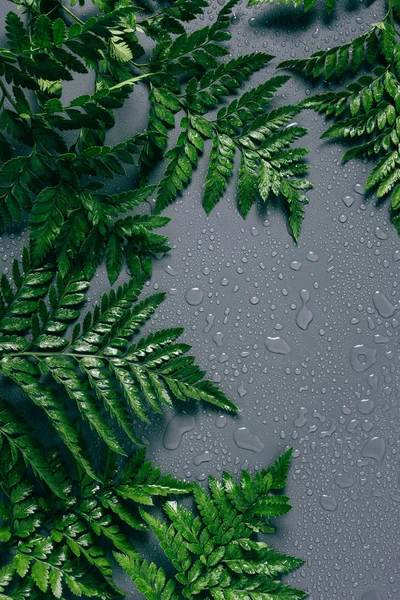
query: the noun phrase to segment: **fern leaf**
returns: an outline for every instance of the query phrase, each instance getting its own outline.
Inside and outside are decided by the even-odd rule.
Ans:
[[[282,487],[286,477],[290,454],[289,450],[271,468],[255,475],[254,480],[247,473],[243,473],[241,486],[230,476],[225,474],[221,483],[210,478],[210,496],[198,484],[193,488],[198,511],[197,515],[170,500],[165,506],[166,520],[156,518],[148,512],[142,511],[143,517],[158,539],[162,549],[176,570],[175,576],[167,582],[169,595],[175,590],[182,589],[177,597],[192,598],[200,594],[211,593],[213,598],[223,599],[255,597],[268,599],[275,598],[298,600],[306,596],[305,592],[290,587],[281,582],[280,577],[305,564],[303,560],[274,551],[264,543],[252,539],[252,532],[263,530],[264,519],[282,514],[290,508],[285,496],[274,495],[269,492],[274,477],[276,487]],[[121,567],[127,572],[147,599],[176,597],[165,594],[167,580],[164,571],[160,577],[159,595],[154,595],[156,577],[159,572],[158,567],[143,560],[118,554],[116,558]]]

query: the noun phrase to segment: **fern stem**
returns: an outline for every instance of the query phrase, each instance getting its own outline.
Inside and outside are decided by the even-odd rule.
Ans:
[[[395,25],[394,21],[393,4],[393,0],[388,0],[388,11],[390,23],[394,28]]]
[[[0,80],[0,88],[3,94],[3,98],[6,98],[10,103],[17,113],[19,113],[17,106],[13,99],[9,93],[6,87],[1,79]]]

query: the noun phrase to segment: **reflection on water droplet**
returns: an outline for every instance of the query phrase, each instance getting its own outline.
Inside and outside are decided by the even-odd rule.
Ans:
[[[289,353],[291,349],[287,342],[281,337],[277,336],[278,337],[267,337],[264,341],[266,348],[272,353],[277,354],[281,354],[285,355]]]
[[[193,287],[193,288],[188,289],[185,296],[187,303],[193,306],[200,305],[203,299],[204,295],[204,291],[197,287]]]
[[[378,291],[375,291],[372,297],[375,307],[377,311],[382,317],[387,318],[392,317],[396,309],[382,292]]]
[[[366,443],[361,453],[364,458],[371,458],[381,463],[385,455],[386,449],[386,443],[384,439],[378,437],[374,437]]]
[[[376,363],[377,357],[377,350],[369,347],[363,344],[361,344],[353,347],[351,351],[350,360],[351,365],[355,372],[364,372],[374,364]]]
[[[257,435],[252,433],[245,427],[241,427],[235,431],[233,437],[235,442],[238,447],[244,449],[249,450],[256,453],[261,453],[264,448],[264,444],[260,440]]]
[[[181,442],[183,434],[194,429],[195,425],[195,420],[193,416],[185,413],[179,413],[172,418],[169,422],[163,437],[163,444],[166,449],[170,450],[174,450],[178,448]]]
[[[332,512],[336,510],[338,506],[337,500],[334,496],[322,495],[320,498],[320,502],[321,506],[324,510]]]
[[[208,451],[206,451],[202,453],[195,456],[193,460],[194,465],[198,466],[201,464],[212,461],[213,455]]]

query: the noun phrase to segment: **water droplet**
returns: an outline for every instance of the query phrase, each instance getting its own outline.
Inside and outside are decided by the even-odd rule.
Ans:
[[[165,272],[170,275],[172,276],[176,276],[178,272],[169,265],[165,268]]]
[[[377,311],[382,317],[387,318],[392,317],[396,309],[386,297],[383,293],[379,291],[375,291],[372,297],[375,307]]]
[[[374,364],[376,363],[377,357],[377,350],[369,347],[363,344],[357,345],[352,348],[350,358],[350,362],[353,369],[357,372],[364,372]]]
[[[193,416],[185,413],[179,413],[172,418],[169,422],[163,437],[163,444],[166,449],[170,450],[174,450],[178,448],[181,442],[183,434],[194,429],[195,425],[195,420]]]
[[[259,302],[259,298],[256,296],[254,296],[250,298],[250,303],[253,305],[257,305]]]
[[[238,447],[244,449],[249,450],[256,453],[261,453],[264,448],[264,444],[260,440],[257,435],[252,433],[245,427],[241,427],[235,431],[233,437],[235,442]]]
[[[224,352],[222,352],[219,357],[219,363],[223,363],[228,361],[229,359],[229,355]]]
[[[353,187],[353,189],[357,194],[362,195],[364,194],[364,188],[362,184],[356,183]]]
[[[372,413],[375,407],[374,402],[372,399],[363,399],[359,402],[358,407],[358,409],[361,414],[366,415]]]
[[[304,426],[308,421],[306,417],[304,416],[306,415],[308,411],[305,407],[300,407],[298,416],[294,421],[294,426],[300,428]]]
[[[361,453],[364,458],[371,458],[381,463],[385,455],[386,449],[386,443],[384,439],[378,437],[374,437],[366,443]]]
[[[247,391],[243,384],[244,383],[240,383],[240,384],[237,389],[237,391],[240,397],[244,397],[247,393]]]
[[[290,268],[295,271],[299,271],[301,269],[302,263],[299,261],[292,261],[289,265]]]
[[[259,232],[257,228],[253,226],[250,231],[252,236],[255,237],[259,235]]]
[[[306,255],[305,258],[310,262],[316,262],[319,260],[319,256],[314,252],[313,251],[309,251]]]
[[[227,423],[227,419],[225,415],[219,415],[216,419],[215,424],[217,428],[221,429],[225,427]]]
[[[213,337],[213,341],[215,342],[218,347],[220,347],[223,345],[223,341],[224,335],[222,332],[216,332]]]
[[[332,512],[336,510],[338,506],[337,500],[334,496],[322,495],[321,494],[320,501],[321,506],[324,510]]]
[[[363,595],[361,600],[382,600],[382,595],[381,597],[380,593],[375,590],[370,590],[366,592]]]
[[[340,474],[336,476],[335,481],[336,484],[339,488],[344,489],[350,488],[354,483],[354,479],[350,478],[343,474]]]
[[[303,305],[300,309],[298,313],[296,318],[296,322],[299,328],[303,330],[307,330],[309,326],[312,321],[314,316],[311,310],[308,308],[307,303],[310,298],[310,294],[307,290],[303,289],[300,293],[300,297],[303,303]]]
[[[272,353],[277,354],[281,354],[285,355],[289,353],[291,349],[287,342],[281,337],[277,336],[278,337],[267,337],[264,341],[266,348]]]
[[[206,451],[202,453],[195,456],[193,460],[194,465],[198,466],[201,464],[212,461],[213,457],[213,455],[208,451]]]
[[[385,240],[389,237],[388,236],[385,231],[383,231],[380,227],[376,227],[374,232],[377,239],[381,240]]]
[[[347,207],[351,207],[355,200],[355,199],[353,196],[349,195],[345,196],[342,199],[344,203]]]
[[[393,261],[396,262],[400,260],[400,250],[396,250],[393,254]]]
[[[215,320],[215,316],[211,313],[206,316],[206,320],[207,324],[203,331],[205,332],[203,333],[208,333],[212,328],[214,324]]]
[[[204,295],[204,291],[197,287],[193,287],[193,288],[188,289],[185,296],[187,303],[193,306],[198,306],[196,305],[202,304],[201,303],[203,299]]]

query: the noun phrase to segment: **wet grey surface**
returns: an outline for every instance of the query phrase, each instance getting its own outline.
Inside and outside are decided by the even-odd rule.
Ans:
[[[155,419],[142,433],[149,445],[148,455],[165,470],[184,478],[202,481],[225,470],[238,474],[243,468],[253,471],[266,465],[288,446],[294,446],[294,458],[288,489],[294,510],[279,522],[279,533],[269,540],[274,546],[306,558],[308,563],[288,581],[310,591],[310,600],[384,600],[400,598],[399,562],[400,506],[399,455],[400,435],[398,366],[400,305],[398,281],[400,262],[400,241],[388,218],[387,206],[377,207],[374,198],[365,198],[362,186],[370,167],[359,162],[341,165],[341,146],[318,140],[325,123],[311,112],[301,114],[297,121],[311,130],[305,142],[310,148],[310,180],[314,183],[299,244],[293,243],[278,205],[262,213],[254,208],[245,222],[238,216],[233,185],[209,218],[201,208],[201,190],[206,166],[203,161],[183,198],[164,213],[173,218],[167,229],[173,248],[171,254],[155,262],[153,277],[146,292],[166,290],[168,294],[151,327],[183,325],[199,362],[241,408],[237,416],[224,415],[205,406]],[[306,56],[319,49],[351,39],[379,20],[384,4],[380,0],[370,7],[342,4],[333,19],[327,19],[322,6],[304,16],[301,9],[266,6],[252,11],[240,3],[232,18],[233,54],[263,50],[282,58]],[[297,102],[311,89],[296,77],[284,87],[276,103]],[[19,240],[5,240],[0,254],[6,266],[12,252],[18,257]],[[213,1],[203,21],[213,18],[219,6]],[[272,66],[253,77],[252,84],[262,82]],[[129,110],[125,108],[120,130],[123,137]],[[142,596],[131,588],[127,598],[137,600]],[[100,276],[96,288],[106,287]]]

